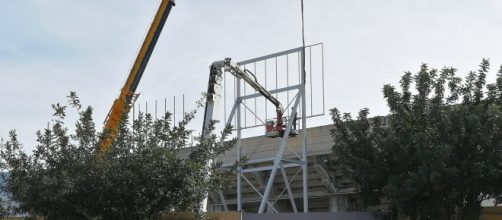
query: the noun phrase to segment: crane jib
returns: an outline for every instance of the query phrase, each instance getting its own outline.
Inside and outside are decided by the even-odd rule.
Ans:
[[[152,38],[149,44],[146,48],[146,50],[145,55],[143,59],[140,59],[141,52],[138,56],[137,61],[141,60],[137,74],[136,73],[129,90],[129,91],[132,95],[136,90],[142,77],[144,71],[154,50],[154,49],[159,38],[165,23],[168,17],[172,7],[174,6],[174,1],[169,1],[167,4],[166,9],[160,18],[158,26],[153,34]],[[145,39],[145,44],[149,43]],[[130,71],[134,71],[134,68],[133,70]],[[158,12],[161,13],[161,11]],[[142,45],[145,46],[147,45]]]
[[[110,148],[118,133],[118,129],[122,121],[122,116],[127,115],[130,109],[130,105],[143,74],[157,42],[159,38],[164,25],[172,8],[175,4],[173,0],[162,0],[148,31],[146,36],[125,83],[121,90],[119,97],[115,101],[106,120],[104,129],[106,134],[105,138],[101,142],[101,153],[105,152]]]

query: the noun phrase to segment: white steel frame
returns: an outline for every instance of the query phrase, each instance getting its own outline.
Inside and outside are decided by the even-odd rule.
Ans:
[[[302,145],[302,153],[298,160],[294,159],[287,159],[283,157],[284,150],[287,146],[289,134],[291,133],[293,123],[288,123],[282,139],[280,140],[278,149],[274,157],[246,162],[249,163],[273,162],[272,166],[267,166],[248,168],[242,168],[240,161],[242,157],[241,141],[243,128],[241,120],[242,116],[241,109],[244,100],[253,99],[262,95],[258,93],[247,95],[241,95],[241,79],[236,77],[236,98],[226,121],[227,124],[232,124],[232,120],[235,116],[236,139],[237,137],[236,148],[237,174],[236,178],[237,198],[237,211],[242,211],[242,178],[248,183],[261,198],[258,213],[265,213],[267,204],[272,211],[278,212],[274,207],[275,202],[269,201],[273,184],[278,170],[280,169],[285,182],[285,188],[278,197],[282,197],[283,192],[287,190],[293,211],[297,213],[297,208],[290,185],[291,181],[300,173],[299,169],[294,177],[289,180],[286,174],[285,168],[301,166],[302,173],[303,203],[303,212],[308,213],[308,175],[306,121],[307,117],[306,110],[306,94],[305,90],[307,77],[305,70],[305,47],[300,47],[237,63],[240,66],[276,57],[293,53],[300,53],[301,57],[300,61],[301,65],[301,79],[300,84],[268,91],[273,94],[290,91],[297,91],[296,98],[289,117],[294,119],[300,111],[301,113],[301,131],[299,135]],[[269,170],[270,174],[263,195],[244,175],[245,173],[261,171]],[[222,203],[226,209],[226,204],[222,195]],[[309,47],[320,45],[322,49],[322,43],[308,46]],[[318,115],[312,115],[309,117],[314,117]],[[323,98],[323,107],[324,105],[324,96]],[[324,69],[323,71],[323,79],[324,77]],[[324,95],[324,87],[323,89],[323,97]]]

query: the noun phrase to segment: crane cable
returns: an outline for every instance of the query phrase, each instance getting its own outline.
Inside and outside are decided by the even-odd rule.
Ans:
[[[306,77],[305,60],[305,36],[304,25],[305,27],[304,20],[304,2],[305,1],[301,0],[301,19],[302,37],[302,74],[303,80],[302,78],[302,83],[305,83]]]
[[[303,2],[305,1],[301,0],[301,10],[302,26],[302,44],[305,49],[305,41],[304,26],[304,6]]]
[[[301,57],[302,67],[301,69],[302,73],[302,78],[301,83],[304,84],[306,79],[305,59],[305,42],[304,23],[304,7],[303,0],[301,0],[301,16],[302,40],[302,59]],[[289,104],[283,109],[281,113],[284,113],[289,107],[293,102],[294,98],[293,99]]]

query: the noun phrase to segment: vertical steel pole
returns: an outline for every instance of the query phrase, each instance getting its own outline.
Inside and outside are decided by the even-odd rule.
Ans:
[[[324,116],[325,112],[325,85],[324,68],[324,48],[322,43],[321,45],[321,51],[322,59],[321,57],[322,63],[321,62],[322,68],[322,93],[323,93],[322,97],[323,103],[322,107],[323,109],[322,113]]]
[[[289,56],[290,55],[286,54],[286,86],[289,87]],[[286,94],[287,98],[287,102],[289,106],[290,99],[289,95],[290,91],[287,91]],[[288,107],[287,109],[284,109],[287,111],[287,115],[290,116],[290,111]]]
[[[305,47],[303,47],[301,54],[302,57],[301,62],[302,70],[301,68],[302,74],[302,93],[301,97],[302,101],[302,132],[303,150],[302,154],[304,163],[303,166],[303,199],[304,213],[308,213],[308,177],[308,169],[307,146],[307,139],[306,128],[307,130],[306,121],[306,94],[305,90],[306,84],[305,59]]]
[[[241,179],[242,169],[240,165],[241,153],[241,105],[239,101],[237,108],[236,120],[237,126],[237,132],[236,153],[236,159],[238,167],[237,168],[237,211],[242,211],[242,207],[241,188]],[[237,91],[237,96],[240,101],[241,91],[241,80],[237,79],[236,89]]]
[[[267,60],[264,60],[264,70],[265,80],[264,84],[266,89],[268,89],[267,84]],[[267,121],[268,117],[268,111],[267,107],[268,103],[267,99],[264,100],[265,104],[265,122]],[[256,61],[255,64],[256,66]]]
[[[313,97],[313,87],[312,82],[313,84],[312,75],[312,47],[309,47],[309,77],[310,93],[310,97]],[[313,108],[313,98],[310,98],[310,105],[311,103],[310,110],[310,115],[314,115]]]
[[[305,1],[301,0],[301,12],[302,34],[301,66],[302,94],[302,130],[303,150],[302,155],[303,153],[303,170],[302,175],[303,173],[303,207],[304,213],[308,213],[308,181],[307,183],[308,177],[308,165],[307,150],[306,117],[306,94],[305,90],[306,86],[306,81],[305,58],[305,47],[304,16],[304,2]]]

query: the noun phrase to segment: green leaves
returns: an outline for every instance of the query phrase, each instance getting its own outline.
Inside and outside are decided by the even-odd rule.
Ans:
[[[153,219],[161,212],[178,211],[201,211],[198,206],[210,189],[223,187],[225,174],[218,171],[219,164],[215,163],[206,168],[208,162],[231,147],[233,142],[223,142],[230,130],[225,130],[220,136],[210,133],[209,137],[191,149],[189,158],[178,158],[177,153],[186,147],[191,133],[185,127],[195,115],[195,111],[186,114],[184,118],[174,127],[169,113],[159,119],[154,120],[150,114],[141,113],[130,127],[126,117],[112,148],[105,154],[99,157],[98,150],[100,145],[99,141],[103,134],[96,131],[92,115],[93,111],[92,107],[82,107],[76,94],[72,92],[68,97],[70,107],[78,112],[79,117],[73,133],[66,127],[65,122],[67,107],[59,104],[53,105],[55,119],[50,127],[37,132],[38,145],[32,154],[24,153],[15,133],[11,131],[10,140],[5,143],[0,153],[4,166],[9,172],[4,189],[18,204],[19,211],[45,216],[50,219]]]
[[[390,208],[399,212],[402,218],[406,216],[415,219],[477,219],[480,213],[480,202],[487,198],[500,198],[502,187],[499,183],[502,177],[502,114],[502,69],[499,73],[495,84],[486,84],[486,79],[489,69],[488,59],[483,59],[477,72],[470,72],[465,79],[465,83],[456,75],[456,68],[446,67],[438,71],[423,64],[417,74],[405,73],[400,81],[401,93],[390,85],[385,85],[383,89],[384,97],[391,112],[387,117],[388,125],[382,123],[382,118],[368,118],[368,109],[361,109],[358,118],[340,117],[340,112],[334,108],[331,112],[335,127],[331,132],[335,142],[333,150],[349,174],[360,184],[363,198],[369,203],[379,203],[378,198],[387,198],[390,202]],[[415,91],[410,89],[414,83]]]

